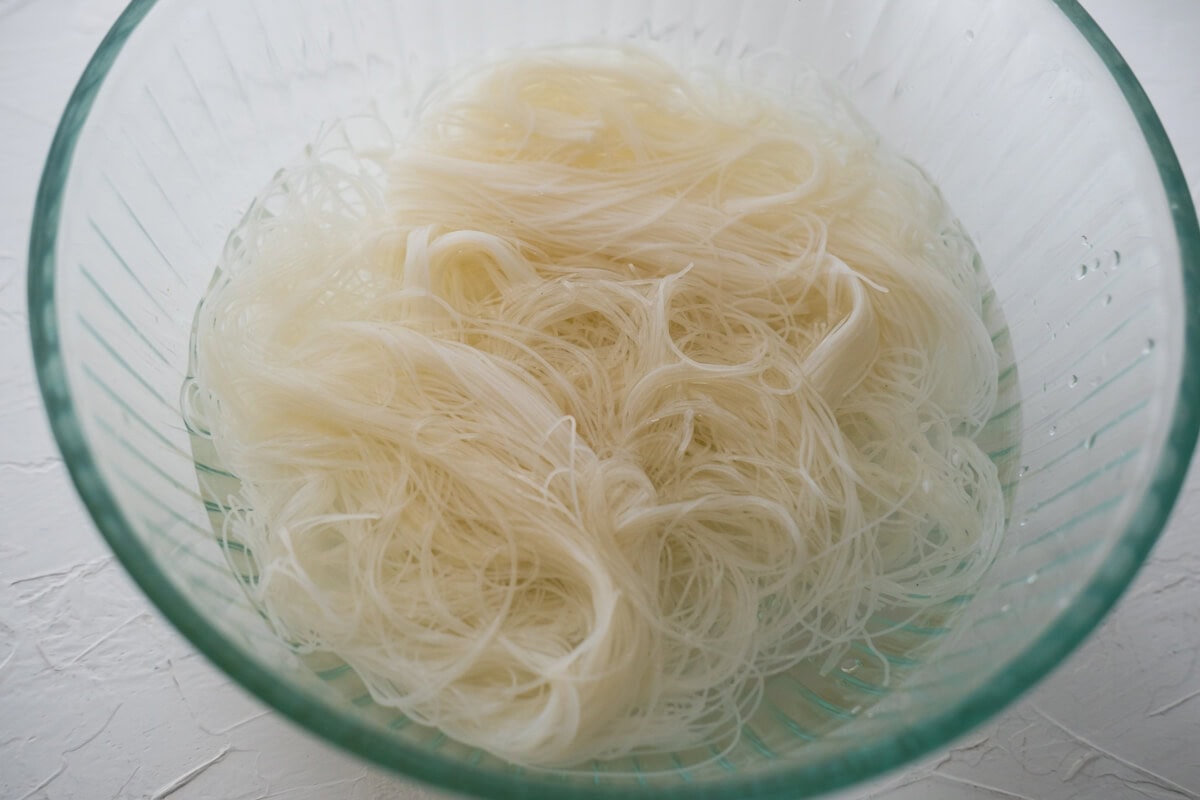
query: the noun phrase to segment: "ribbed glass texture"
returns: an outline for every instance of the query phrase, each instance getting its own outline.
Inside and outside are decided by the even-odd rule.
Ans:
[[[1198,417],[1185,399],[1199,397],[1196,312],[1199,237],[1193,207],[1169,145],[1145,97],[1110,44],[1072,0],[438,0],[250,0],[206,2],[135,0],[98,51],[64,114],[39,193],[29,270],[32,332],[47,409],[79,490],[119,558],[164,613],[206,654],[260,697],[336,743],[405,773],[461,791],[511,798],[803,797],[867,777],[947,741],[1012,700],[1072,649],[1120,594],[1164,523],[1191,454]],[[883,693],[879,664],[864,653],[819,681],[810,675],[778,677],[734,753],[706,765],[694,754],[632,759],[553,774],[517,770],[376,706],[336,660],[303,662],[273,636],[248,602],[209,524],[221,509],[203,502],[180,404],[192,316],[227,233],[268,178],[314,137],[322,120],[362,110],[373,100],[400,116],[447,68],[500,48],[600,39],[645,41],[681,63],[716,60],[759,86],[784,92],[805,63],[836,79],[887,140],[930,172],[977,243],[993,285],[988,319],[1003,362],[1001,400],[984,442],[1004,474],[1011,516],[1001,556],[948,633],[933,620],[893,634],[888,654],[904,688]],[[937,655],[911,671],[903,653],[927,639]]]

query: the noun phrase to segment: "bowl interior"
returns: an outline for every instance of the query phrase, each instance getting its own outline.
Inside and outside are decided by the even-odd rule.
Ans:
[[[75,480],[103,534],[146,592],[201,650],[266,701],[342,746],[406,773],[456,789],[498,797],[693,796],[806,796],[880,772],[953,737],[1010,701],[1068,653],[1115,600],[1158,533],[1181,482],[1195,438],[1197,415],[1179,400],[1198,391],[1192,296],[1200,241],[1185,184],[1151,108],[1109,43],[1070,0],[866,0],[862,2],[706,1],[365,0],[335,5],[309,0],[264,0],[224,5],[135,0],[99,50],[64,115],[39,194],[31,254],[31,318],[45,402]],[[913,621],[893,635],[885,658],[904,686],[881,693],[881,660],[865,654],[827,676],[780,677],[736,750],[715,761],[680,753],[541,774],[513,768],[371,703],[352,673],[333,659],[300,658],[273,636],[247,599],[209,523],[221,511],[200,493],[189,437],[179,413],[192,317],[227,233],[271,174],[314,138],[322,121],[377,106],[401,119],[436,77],[465,60],[502,48],[598,39],[642,41],[681,64],[717,61],[749,81],[784,94],[809,63],[840,84],[887,142],[930,172],[975,240],[994,288],[986,313],[1002,362],[1000,404],[980,440],[1001,469],[1011,518],[1001,552],[984,586],[960,603],[950,629],[931,618]],[[903,655],[919,642],[937,653],[912,670]]]

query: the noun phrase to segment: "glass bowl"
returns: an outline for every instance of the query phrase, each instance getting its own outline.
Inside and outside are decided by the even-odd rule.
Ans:
[[[134,0],[105,38],[66,107],[40,184],[30,252],[30,325],[45,405],[76,486],[105,538],[143,590],[196,647],[261,699],[335,744],[409,776],[461,792],[504,798],[804,798],[875,775],[944,744],[1008,704],[1063,659],[1116,601],[1164,525],[1185,473],[1197,433],[1200,366],[1197,304],[1200,234],[1183,177],[1155,113],[1120,55],[1074,0],[755,0],[441,0],[187,2]],[[238,554],[221,551],[200,493],[180,405],[192,316],[228,232],[258,190],[318,132],[320,121],[361,111],[373,100],[402,116],[432,79],[463,60],[500,48],[599,39],[651,42],[671,59],[718,61],[766,89],[785,89],[808,62],[841,85],[887,142],[926,168],[974,238],[994,286],[988,317],[1002,361],[1001,402],[983,440],[1005,477],[1010,520],[998,560],[951,628],[910,622],[887,655],[903,685],[881,692],[879,664],[864,656],[813,682],[779,677],[735,751],[704,763],[669,754],[544,773],[511,767],[373,704],[346,667],[300,658],[268,630],[233,575]],[[927,640],[933,655],[913,669],[901,654],[908,643]]]

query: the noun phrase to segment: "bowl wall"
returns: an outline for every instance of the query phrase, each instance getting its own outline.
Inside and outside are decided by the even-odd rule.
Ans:
[[[706,1],[360,0],[255,0],[207,3],[137,0],[123,16],[86,73],[61,125],[40,192],[31,256],[31,318],[43,389],[54,428],[81,493],[113,549],[160,608],[202,651],[265,700],[342,746],[400,771],[459,790],[498,796],[806,796],[877,773],[947,740],[1009,702],[1068,653],[1118,596],[1162,526],[1190,456],[1197,419],[1178,399],[1196,391],[1195,353],[1186,331],[1197,249],[1194,211],[1153,112],[1115,54],[1074,3],[1025,0]],[[314,138],[322,121],[378,105],[401,119],[435,78],[459,63],[505,48],[598,39],[643,41],[679,63],[718,61],[747,80],[784,95],[807,63],[839,83],[886,141],[928,170],[976,241],[993,284],[988,315],[1002,363],[1001,401],[982,439],[1004,475],[1011,515],[1002,551],[985,585],[964,605],[952,632],[916,622],[898,635],[893,667],[903,673],[902,638],[934,641],[938,655],[876,703],[878,670],[866,656],[817,686],[777,680],[739,748],[717,763],[692,767],[669,758],[591,765],[577,773],[524,774],[363,700],[352,675],[336,664],[304,663],[272,635],[247,600],[214,537],[198,485],[188,434],[178,413],[192,318],[228,232],[269,177]]]

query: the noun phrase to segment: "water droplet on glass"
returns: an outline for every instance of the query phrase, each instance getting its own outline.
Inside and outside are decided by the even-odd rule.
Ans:
[[[1068,384],[1070,388],[1075,388],[1078,384],[1079,380],[1077,375],[1071,375]]]
[[[1143,350],[1144,353],[1149,353],[1155,348],[1156,344],[1155,340],[1151,338],[1147,340]]]
[[[975,37],[975,32],[969,28],[965,33],[966,39],[969,41],[973,41]]]
[[[1011,604],[1005,603],[1000,608],[1000,613],[1006,613],[1010,611],[1012,607]]]
[[[1081,239],[1082,245],[1087,248],[1091,249],[1092,246],[1087,236],[1082,234]]]
[[[1088,437],[1088,438],[1085,442],[1085,449],[1091,449],[1095,444],[1098,438],[1098,434],[1094,433]]]
[[[1049,430],[1048,434],[1050,437],[1054,437],[1056,435],[1057,431],[1057,427],[1055,426],[1051,426]]]
[[[859,713],[863,710],[863,706],[857,705],[850,709],[850,714],[855,715]]]
[[[928,494],[931,490],[932,486],[930,479],[924,479],[921,484],[921,487],[924,493]]]
[[[1122,257],[1120,251],[1114,249],[1113,254],[1113,266],[1116,267],[1120,265]]]
[[[957,467],[961,466],[962,460],[961,453],[957,450],[953,450],[950,455],[949,460],[952,466],[957,468]]]
[[[1077,271],[1076,278],[1077,280],[1081,280],[1087,276],[1089,268],[1086,264],[1080,264]]]
[[[1022,465],[1019,471],[1019,475],[1022,476],[1026,475],[1029,472],[1030,468],[1028,465]]]
[[[842,662],[839,666],[840,671],[847,674],[853,674],[861,665],[861,661],[857,658],[848,658]]]
[[[1031,585],[1037,582],[1038,578],[1038,573],[1031,573],[1025,578],[1025,583]]]
[[[1104,297],[1104,305],[1107,306],[1111,305],[1113,301],[1113,297],[1110,293]]]
[[[1027,527],[1028,523],[1028,519],[1023,517],[1019,520],[1018,527],[1022,528]]]

